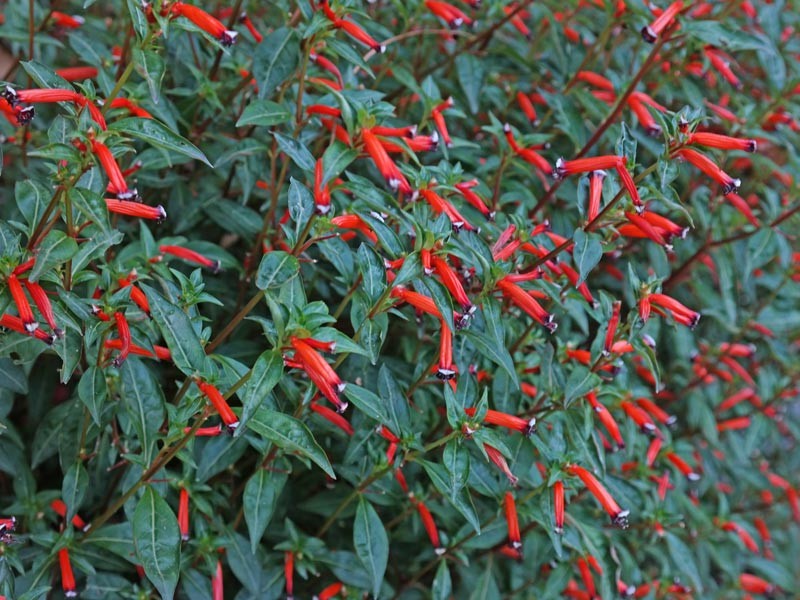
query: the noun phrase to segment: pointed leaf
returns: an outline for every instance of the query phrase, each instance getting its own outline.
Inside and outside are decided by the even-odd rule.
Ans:
[[[353,538],[356,554],[369,575],[372,582],[372,590],[374,597],[378,597],[381,586],[388,562],[389,550],[389,544],[388,537],[379,516],[373,507],[362,497],[360,499],[353,528]]]
[[[165,599],[172,600],[178,582],[180,569],[180,532],[176,517],[162,496],[151,486],[147,486],[136,507],[133,518],[133,540],[138,559],[147,577]]]

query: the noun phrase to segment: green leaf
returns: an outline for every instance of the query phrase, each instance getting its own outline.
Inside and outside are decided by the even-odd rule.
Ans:
[[[79,509],[89,485],[89,477],[86,469],[81,461],[72,464],[65,474],[62,484],[62,499],[67,507],[67,512],[65,520],[69,524]]]
[[[278,87],[296,70],[299,61],[298,42],[293,31],[285,27],[281,27],[266,36],[259,45],[253,57],[252,73],[256,80],[259,89],[258,98],[272,97]]]
[[[446,560],[441,560],[437,569],[432,585],[431,593],[433,600],[447,600],[452,597],[452,581]]]
[[[122,401],[138,437],[144,461],[149,462],[155,449],[157,435],[165,416],[165,402],[162,390],[152,371],[145,366],[138,358],[128,358],[121,367],[122,389]],[[87,378],[85,373],[82,379]]]
[[[244,515],[250,538],[252,552],[255,553],[257,548],[273,514],[278,499],[288,478],[287,474],[272,470],[260,469],[249,479],[246,485],[243,496]]]
[[[22,367],[18,365],[10,358],[4,357],[0,357],[0,387],[9,390],[14,393],[21,394],[28,394],[28,380]]]
[[[410,414],[407,400],[399,384],[396,380],[387,366],[384,364],[380,367],[377,384],[379,396],[384,399],[390,418],[389,422],[392,426],[394,432],[398,434],[407,430],[410,426]]]
[[[323,183],[327,183],[339,176],[358,156],[358,152],[337,140],[332,143],[326,150],[322,157],[323,163]]]
[[[262,290],[279,287],[285,283],[298,275],[300,266],[297,258],[290,254],[282,251],[272,251],[264,255],[259,266],[256,278],[256,287]]]
[[[599,262],[603,254],[601,239],[598,234],[584,232],[582,228],[577,228],[573,235],[574,244],[573,253],[573,260],[578,269],[579,275],[579,279],[577,285],[583,283],[590,272]]]
[[[367,389],[352,383],[348,383],[345,388],[344,392],[347,398],[361,411],[371,418],[382,424],[389,421],[388,416],[385,412],[381,398],[371,391]]]
[[[476,115],[479,110],[481,93],[484,89],[484,82],[486,74],[486,61],[480,60],[471,54],[467,53],[462,53],[457,55],[455,62],[458,79],[460,85],[467,99],[468,105],[471,113]]]
[[[160,98],[160,91],[161,85],[166,69],[164,59],[158,54],[154,52],[134,47],[132,53],[135,66],[137,73],[143,77],[147,83],[152,101],[157,104]]]
[[[362,276],[362,289],[373,303],[378,300],[386,289],[386,269],[382,261],[372,248],[363,242],[359,247],[357,253],[357,264]]]
[[[47,273],[52,269],[64,263],[72,258],[78,252],[78,245],[75,240],[59,230],[51,230],[40,244],[39,244],[35,263],[29,275],[29,280],[34,282],[38,281],[41,276]]]
[[[300,233],[314,213],[315,207],[314,197],[307,187],[293,177],[290,180],[290,185],[288,195],[288,205],[290,216],[295,225],[295,236],[299,236]]]
[[[148,299],[152,317],[162,334],[167,345],[171,352],[173,362],[177,368],[185,374],[190,376],[204,369],[206,356],[197,334],[188,315],[178,307],[174,305],[152,288],[144,284],[140,284]]]
[[[601,382],[599,376],[582,365],[577,365],[570,374],[564,387],[565,397],[565,407],[567,407],[575,400],[583,396],[590,391],[596,388]]]
[[[148,485],[137,505],[133,517],[133,539],[137,557],[144,570],[145,574],[165,600],[172,600],[178,582],[180,570],[180,533],[176,517],[164,499],[153,487]]]
[[[147,142],[155,147],[193,159],[198,160],[213,168],[205,154],[187,140],[170,129],[155,119],[145,119],[134,117],[129,117],[115,121],[109,125],[109,130],[117,131]]]
[[[246,107],[236,124],[237,128],[249,125],[264,126],[271,126],[288,122],[291,118],[291,114],[286,108],[279,104],[268,100],[258,99],[254,99]]]
[[[53,192],[45,186],[33,180],[24,180],[16,183],[14,191],[17,205],[19,209],[29,226],[31,234],[38,224],[42,214],[50,201]]]
[[[422,465],[435,487],[450,501],[453,506],[467,521],[473,528],[478,535],[480,535],[481,529],[480,522],[470,495],[467,489],[461,489],[454,497],[450,498],[450,489],[449,476],[444,466],[434,463],[426,461],[421,461]]]
[[[505,344],[498,305],[493,299],[489,298],[482,304],[483,317],[485,328],[484,332],[477,332],[467,329],[460,331],[458,335],[465,335],[481,354],[502,368],[510,377],[515,387],[519,385],[513,360]]]
[[[290,137],[288,137],[277,132],[272,133],[282,152],[289,156],[300,168],[306,171],[314,171],[316,162],[313,156],[306,146],[300,142]]]
[[[691,581],[693,585],[695,593],[702,594],[703,590],[703,579],[698,570],[695,555],[685,543],[673,533],[667,532],[665,536],[669,553],[676,569],[686,575]]]
[[[359,502],[353,527],[353,540],[356,554],[369,575],[372,583],[373,596],[378,597],[388,562],[389,552],[389,540],[379,516],[371,504],[361,497]]]
[[[74,88],[68,82],[42,63],[33,60],[19,62],[25,71],[38,86],[42,88],[50,88],[74,90]]]
[[[268,350],[260,355],[252,369],[252,373],[241,396],[243,408],[239,426],[235,432],[235,436],[241,435],[248,420],[262,405],[280,379],[283,373],[283,359],[281,353],[277,350]]]
[[[78,384],[78,395],[80,399],[89,411],[94,422],[99,426],[101,423],[101,415],[104,403],[108,395],[108,390],[104,372],[100,367],[92,365],[83,373]]]
[[[313,435],[304,423],[290,416],[262,406],[251,418],[249,422],[249,429],[269,440],[281,448],[292,452],[296,452],[310,459],[332,478],[336,478],[335,474],[325,453],[316,441]]]

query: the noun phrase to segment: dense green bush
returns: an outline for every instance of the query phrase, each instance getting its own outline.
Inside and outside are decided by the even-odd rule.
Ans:
[[[1,8],[0,326],[0,596],[113,598],[359,598],[675,598],[794,597],[799,588],[798,395],[800,380],[800,203],[798,189],[800,10],[784,1],[648,2],[633,0],[422,2],[178,2],[17,0]]]

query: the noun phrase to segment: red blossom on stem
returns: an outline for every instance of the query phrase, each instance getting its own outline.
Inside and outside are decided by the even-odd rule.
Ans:
[[[578,477],[611,518],[613,523],[622,529],[626,529],[628,525],[629,510],[622,510],[608,491],[591,472],[582,467],[573,464],[565,467],[565,471],[569,474]]]

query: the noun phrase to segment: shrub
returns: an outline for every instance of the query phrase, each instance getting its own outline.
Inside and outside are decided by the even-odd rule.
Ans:
[[[552,2],[241,2],[28,2],[6,3],[0,29],[4,53],[0,292],[0,594],[8,598],[82,597],[296,598],[705,597],[790,594],[797,591],[799,311],[798,97],[799,14],[786,2]]]

